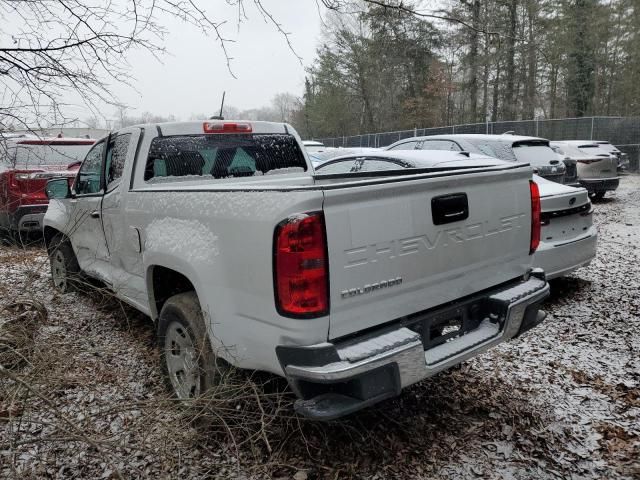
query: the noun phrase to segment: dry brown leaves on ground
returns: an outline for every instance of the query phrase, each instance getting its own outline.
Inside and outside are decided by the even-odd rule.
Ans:
[[[99,291],[58,295],[51,290],[44,251],[34,247],[28,249],[0,248],[0,294],[5,298],[26,298],[46,306],[48,319],[36,318],[37,308],[15,305],[10,316],[33,315],[35,328],[24,331],[34,341],[25,361],[12,370],[0,370],[0,478],[183,478],[408,479],[412,478],[513,479],[631,479],[640,477],[640,280],[637,273],[640,262],[640,177],[625,177],[616,196],[595,205],[595,220],[601,233],[598,257],[591,266],[552,284],[552,296],[544,307],[550,314],[544,325],[524,337],[494,349],[456,369],[419,383],[393,399],[337,422],[322,424],[305,421],[293,414],[291,394],[282,380],[263,374],[236,372],[207,396],[184,406],[169,396],[159,368],[159,356],[149,320]]]

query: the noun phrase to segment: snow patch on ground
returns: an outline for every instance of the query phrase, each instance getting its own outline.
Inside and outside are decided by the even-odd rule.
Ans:
[[[255,454],[228,442],[203,441],[168,398],[153,340],[153,325],[149,319],[115,302],[104,302],[98,293],[59,295],[52,290],[46,254],[41,246],[25,250],[0,246],[0,304],[25,292],[46,305],[50,317],[37,335],[32,366],[19,373],[28,376],[46,399],[31,395],[15,398],[2,398],[10,383],[0,378],[0,478],[128,478],[197,478],[422,479],[426,478],[615,480],[640,479],[640,184],[640,175],[622,176],[620,188],[595,204],[594,222],[599,230],[598,256],[590,266],[552,283],[552,296],[542,307],[550,314],[544,324],[516,340],[495,348],[455,369],[436,375],[403,391],[401,395],[334,423],[305,422],[288,409],[286,415],[301,428],[281,437],[271,424],[264,427],[272,448]],[[162,195],[167,217],[154,226],[164,235],[171,229],[171,245],[181,255],[218,251],[214,233],[195,222],[184,225],[172,220],[193,196],[178,193]],[[217,207],[226,215],[239,217],[280,208],[273,193],[264,196],[269,205],[261,205],[261,195],[243,195],[246,210],[228,211],[240,198],[201,193],[203,215]],[[76,428],[97,445],[77,440]]]

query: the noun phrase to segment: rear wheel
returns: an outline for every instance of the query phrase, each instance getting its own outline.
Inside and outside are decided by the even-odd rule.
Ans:
[[[589,196],[592,200],[599,201],[603,199],[605,195],[606,191],[597,191],[595,192],[591,192],[589,195]]]
[[[168,299],[162,308],[159,318],[158,329],[158,342],[162,352],[162,365],[167,381],[176,397],[182,400],[196,398],[206,392],[219,381],[222,373],[221,366],[222,362],[217,360],[212,350],[198,298],[195,292],[186,292],[174,296]]]
[[[69,241],[61,235],[57,234],[52,239],[48,247],[48,253],[50,261],[52,281],[55,289],[62,293],[66,293],[77,287],[80,273],[80,269],[72,247]]]

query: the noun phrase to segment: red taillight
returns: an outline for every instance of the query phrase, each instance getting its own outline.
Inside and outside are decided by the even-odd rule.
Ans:
[[[277,226],[274,237],[274,284],[276,305],[279,313],[284,316],[302,318],[318,317],[328,314],[329,309],[328,288],[328,270],[324,218],[322,213],[316,212],[289,218]]]
[[[21,182],[26,182],[30,180],[35,180],[38,178],[38,174],[44,172],[44,170],[14,170],[9,172],[9,184],[13,187],[19,187]]]
[[[31,179],[33,175],[33,171],[26,171],[17,170],[8,172],[9,184],[11,188],[17,189],[20,187],[20,183]]]
[[[541,236],[541,205],[538,185],[534,182],[530,180],[531,211],[531,227],[530,250],[529,254],[533,254],[537,249],[539,245]]]
[[[12,189],[14,189],[18,187],[17,179],[14,172],[8,172],[7,175],[9,187]]]
[[[252,133],[252,127],[250,123],[231,122],[215,121],[210,121],[203,124],[204,133]]]

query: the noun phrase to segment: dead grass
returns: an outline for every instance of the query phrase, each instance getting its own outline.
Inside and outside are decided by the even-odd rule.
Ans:
[[[628,479],[640,476],[638,444],[640,433],[638,334],[639,288],[628,281],[637,271],[637,250],[618,243],[601,251],[598,261],[572,278],[554,286],[555,295],[547,305],[551,314],[544,328],[461,366],[409,388],[399,397],[330,424],[311,423],[293,414],[293,397],[282,380],[263,374],[234,372],[204,397],[184,405],[171,397],[162,379],[153,329],[148,319],[118,302],[94,284],[87,293],[60,295],[50,289],[47,259],[41,248],[0,248],[0,305],[25,299],[46,305],[47,321],[40,316],[25,338],[32,342],[24,360],[11,369],[0,370],[0,478],[292,478],[300,479],[373,478],[498,478],[549,479],[553,478]],[[608,214],[616,225],[623,203],[596,205],[602,230],[608,228]],[[17,304],[0,312],[0,322],[33,311],[29,305]]]
[[[153,331],[147,319],[114,299],[105,290],[93,290],[90,295],[53,295],[50,300],[50,322],[41,322],[28,363],[16,372],[0,371],[0,381],[4,387],[0,417],[9,434],[0,444],[0,451],[10,451],[7,470],[20,477],[47,475],[65,463],[69,475],[77,477],[108,475],[127,478],[190,472],[194,477],[214,472],[221,478],[242,474],[260,478],[287,477],[312,471],[317,478],[358,477],[360,472],[381,469],[387,476],[401,476],[409,464],[426,474],[437,473],[439,460],[455,453],[468,438],[484,437],[488,442],[509,423],[509,436],[542,429],[540,409],[522,396],[505,392],[498,379],[466,368],[421,383],[397,399],[330,425],[310,422],[295,416],[292,406],[294,399],[283,380],[266,374],[231,371],[222,382],[203,397],[185,404],[170,397],[159,373],[159,353],[153,342]],[[503,455],[502,445],[492,444],[490,454]],[[34,452],[28,467],[19,457]],[[110,335],[117,341],[105,341],[105,335]],[[42,286],[46,277],[35,282]],[[538,448],[549,450],[543,442]]]

